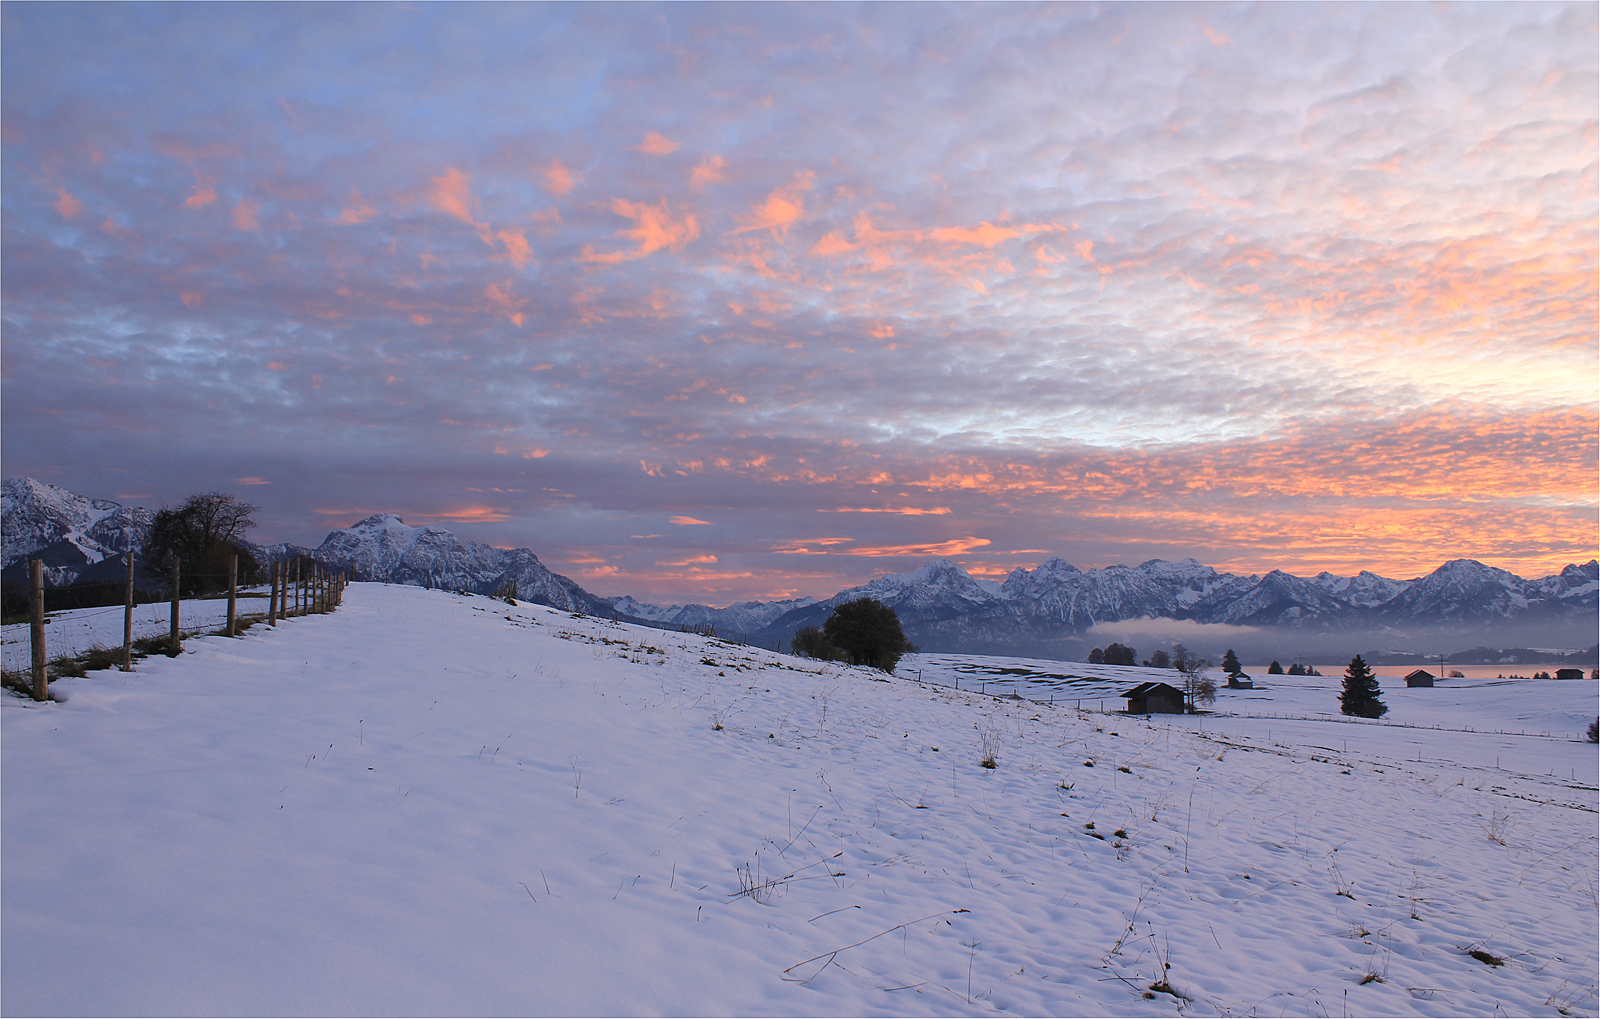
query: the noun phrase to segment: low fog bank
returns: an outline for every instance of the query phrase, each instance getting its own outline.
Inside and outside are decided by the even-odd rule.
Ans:
[[[1103,647],[1114,641],[1134,647],[1142,660],[1152,652],[1180,642],[1201,655],[1217,662],[1225,649],[1232,648],[1244,662],[1291,661],[1342,662],[1355,655],[1403,653],[1427,657],[1448,656],[1479,647],[1551,649],[1565,652],[1594,647],[1597,637],[1595,619],[1534,624],[1451,624],[1439,626],[1336,631],[1292,628],[1246,627],[1149,618],[1095,625],[1080,636],[1091,647]],[[1581,664],[1595,665],[1592,654]]]

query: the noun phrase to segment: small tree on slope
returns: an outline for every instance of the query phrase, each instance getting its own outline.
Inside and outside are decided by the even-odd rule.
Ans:
[[[1387,708],[1380,698],[1380,685],[1361,656],[1357,655],[1351,661],[1345,673],[1340,699],[1341,711],[1346,715],[1368,718],[1380,718],[1387,712]]]
[[[836,606],[824,625],[823,632],[828,642],[847,656],[852,664],[870,666],[891,673],[902,655],[913,649],[905,637],[896,613],[890,608],[871,598],[862,598]]]

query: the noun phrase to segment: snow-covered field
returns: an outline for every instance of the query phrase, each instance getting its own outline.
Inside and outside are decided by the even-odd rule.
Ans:
[[[8,1014],[1116,1014],[1595,1014],[1597,953],[1596,749],[1578,738],[1597,701],[1593,681],[1385,690],[1393,719],[1476,731],[1281,718],[1327,711],[1337,677],[1221,695],[1213,717],[1140,719],[1076,710],[1059,690],[1052,705],[951,689],[927,655],[909,658],[894,679],[699,638],[412,588],[352,584],[339,612],[187,643],[186,655],[55,684],[64,704],[3,698],[2,1010]],[[1150,672],[1105,671],[1106,699]],[[1555,732],[1509,737],[1482,729]]]
[[[52,660],[61,655],[79,655],[97,646],[121,647],[123,643],[125,610],[122,605],[57,611],[47,614],[46,635],[47,656]],[[227,598],[182,599],[179,610],[181,632],[185,634],[214,631],[226,625]],[[28,624],[24,622],[0,627],[0,664],[7,670],[25,671],[30,667],[31,649]],[[170,602],[150,602],[134,607],[134,639],[167,635],[170,631]],[[266,613],[268,600],[266,589],[241,591],[236,601],[239,615]]]

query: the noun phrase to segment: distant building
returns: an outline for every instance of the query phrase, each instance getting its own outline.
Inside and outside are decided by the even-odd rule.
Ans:
[[[1229,689],[1253,689],[1253,680],[1248,674],[1238,673],[1229,676],[1226,686]]]
[[[1405,681],[1408,687],[1434,687],[1435,676],[1425,670],[1419,669],[1405,676]]]
[[[1185,713],[1185,697],[1182,691],[1168,684],[1159,682],[1147,682],[1125,692],[1122,696],[1128,699],[1127,712],[1131,714],[1178,713]]]
[[[1558,669],[1555,674],[1555,679],[1562,680],[1579,680],[1583,679],[1583,670],[1578,668],[1565,668],[1563,669]]]

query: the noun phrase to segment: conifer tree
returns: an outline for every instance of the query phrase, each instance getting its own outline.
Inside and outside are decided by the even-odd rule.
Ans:
[[[1366,718],[1381,718],[1387,711],[1387,707],[1381,700],[1379,683],[1361,656],[1357,655],[1351,661],[1345,673],[1340,700],[1342,714]]]
[[[1225,653],[1221,664],[1225,674],[1231,677],[1241,674],[1243,671],[1241,664],[1233,649],[1229,648]]]

